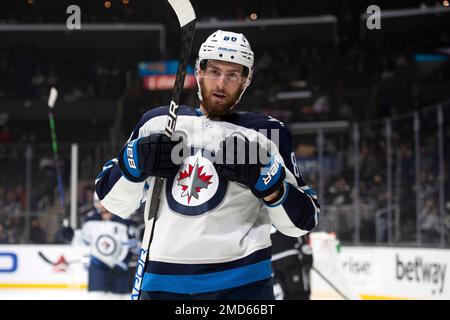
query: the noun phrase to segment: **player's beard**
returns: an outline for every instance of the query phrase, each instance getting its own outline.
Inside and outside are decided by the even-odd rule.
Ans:
[[[234,112],[235,106],[235,102],[239,97],[242,91],[242,89],[237,90],[237,91],[234,95],[230,95],[224,92],[220,92],[227,96],[222,102],[214,102],[212,98],[213,92],[216,92],[218,90],[206,90],[202,80],[200,80],[201,90],[202,95],[203,99],[202,104],[209,117],[224,117],[229,115]]]

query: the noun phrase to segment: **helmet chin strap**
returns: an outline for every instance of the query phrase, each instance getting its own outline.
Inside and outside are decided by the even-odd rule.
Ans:
[[[230,112],[234,110],[234,109],[241,99],[245,91],[250,84],[252,79],[253,73],[253,69],[251,69],[245,83],[241,92],[239,96],[235,101],[233,105],[227,110]]]

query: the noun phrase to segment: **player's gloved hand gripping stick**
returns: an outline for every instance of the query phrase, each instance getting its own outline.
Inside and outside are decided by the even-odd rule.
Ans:
[[[172,94],[165,130],[165,136],[171,138],[175,128],[180,97],[184,85],[186,69],[194,37],[196,17],[193,7],[189,0],[167,0],[175,12],[179,22],[181,30],[181,48],[180,61],[177,72],[175,83]],[[148,195],[144,211],[144,217],[146,226],[142,243],[142,246],[136,272],[135,280],[131,296],[132,300],[139,300],[141,293],[141,289],[143,277],[148,258],[148,254],[153,235],[154,223],[156,218],[156,214],[159,206],[159,200],[164,178],[160,176],[155,178],[155,183],[153,189],[153,193]],[[138,176],[141,173],[135,172],[133,173]]]
[[[122,173],[129,180],[135,182],[141,182],[146,180],[149,176],[156,177],[167,178],[176,174],[179,168],[179,164],[175,164],[171,159],[171,155],[174,148],[179,142],[170,138],[166,134],[156,133],[149,136],[143,137],[130,141],[120,152],[118,158],[118,163]]]

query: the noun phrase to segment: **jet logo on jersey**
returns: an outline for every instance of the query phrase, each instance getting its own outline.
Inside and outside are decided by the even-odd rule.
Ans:
[[[188,170],[180,172],[177,185],[181,187],[183,191],[181,194],[181,197],[187,197],[187,203],[189,204],[192,197],[198,200],[199,198],[199,193],[203,189],[207,189],[212,182],[210,181],[213,175],[207,175],[203,172],[204,166],[199,166],[199,159],[197,158],[194,165],[188,164]]]
[[[95,245],[96,245],[97,250],[101,255],[106,256],[110,256],[114,254],[117,250],[117,243],[115,239],[108,235],[101,235],[97,240]]]
[[[211,152],[203,149],[196,148],[190,153],[194,155],[184,159],[178,174],[172,179],[168,179],[166,186],[166,193],[169,206],[172,210],[180,214],[187,215],[200,215],[216,207],[222,200],[225,195],[228,184],[226,180],[219,177],[213,164],[214,156]]]

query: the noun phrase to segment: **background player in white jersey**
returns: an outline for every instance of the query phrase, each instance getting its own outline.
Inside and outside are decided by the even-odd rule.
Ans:
[[[94,209],[88,214],[86,219],[82,226],[81,235],[83,242],[90,247],[90,257],[88,273],[88,292],[97,293],[96,298],[124,298],[128,297],[131,290],[130,275],[128,263],[132,256],[132,250],[136,249],[138,244],[135,235],[134,228],[129,220],[125,220],[119,217],[114,215],[103,207],[97,198],[94,202]]]
[[[217,30],[200,47],[196,68],[200,107],[180,106],[175,130],[183,137],[183,142],[172,141],[163,134],[168,107],[155,108],[146,113],[133,131],[129,140],[116,158],[107,163],[96,180],[96,191],[103,205],[118,216],[126,217],[142,204],[147,192],[152,192],[155,175],[165,178],[153,236],[142,284],[141,299],[274,299],[272,279],[270,230],[273,223],[280,232],[296,238],[307,233],[318,223],[319,207],[315,196],[300,175],[292,148],[290,133],[282,123],[273,118],[260,114],[236,111],[236,106],[252,79],[254,56],[248,40],[242,34]],[[184,150],[181,165],[174,156],[181,145]]]

